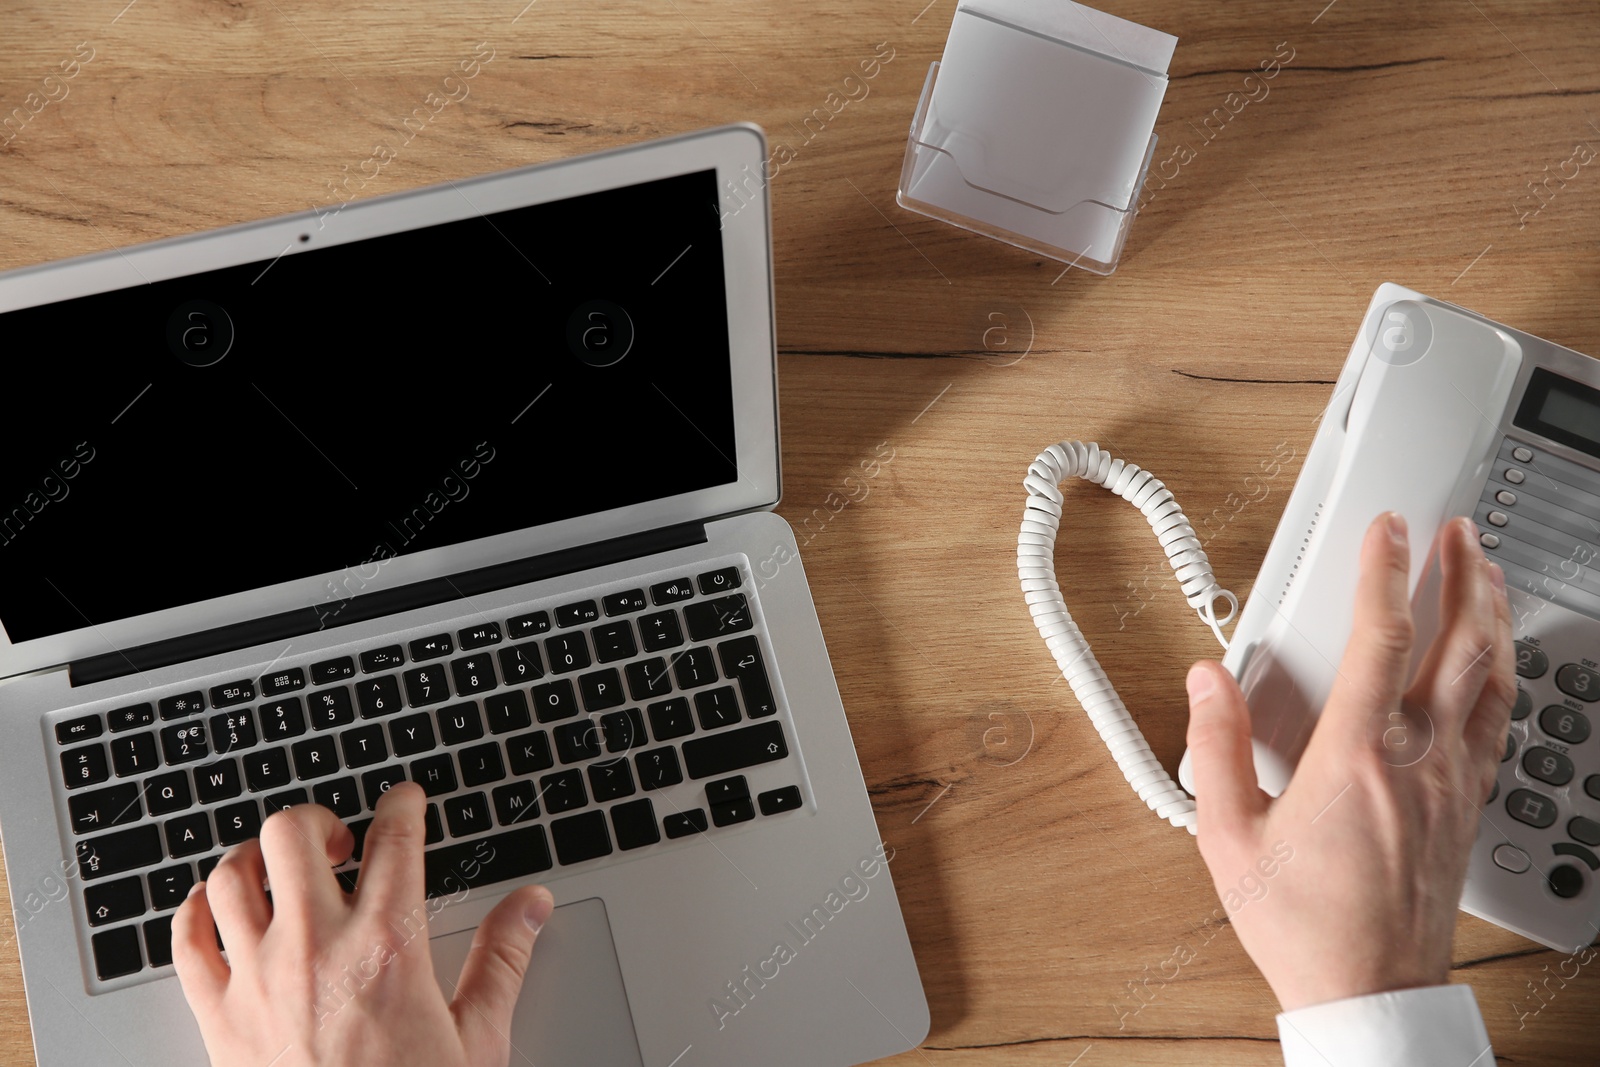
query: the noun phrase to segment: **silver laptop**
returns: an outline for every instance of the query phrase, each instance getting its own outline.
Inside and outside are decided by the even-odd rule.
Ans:
[[[928,1012],[891,880],[892,844],[880,841],[791,529],[771,512],[780,492],[769,216],[761,130],[738,126],[0,275],[0,322],[20,372],[0,432],[0,823],[37,1057],[42,1065],[205,1063],[203,1046],[170,964],[170,917],[190,886],[276,809],[309,800],[329,806],[361,835],[383,790],[404,777],[428,790],[427,892],[443,903],[428,932],[443,989],[456,978],[474,927],[504,893],[535,880],[550,885],[560,906],[541,936],[512,1037],[514,1064],[649,1067],[853,1064],[904,1051],[927,1034]]]

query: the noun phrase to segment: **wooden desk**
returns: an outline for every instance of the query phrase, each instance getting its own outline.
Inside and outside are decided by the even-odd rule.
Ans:
[[[1596,154],[1594,43],[1600,10],[1586,2],[1425,4],[1110,1],[1109,10],[1179,35],[1156,159],[1187,146],[1134,226],[1121,270],[1102,280],[900,210],[893,201],[910,114],[953,15],[953,0],[782,5],[685,0],[597,5],[565,0],[327,5],[288,0],[224,4],[115,1],[5,15],[0,115],[28,115],[0,134],[0,267],[11,268],[739,120],[755,120],[794,152],[773,183],[786,485],[783,513],[800,529],[806,561],[928,991],[933,1032],[902,1064],[1277,1064],[1273,998],[1228,928],[1204,925],[1217,902],[1192,842],[1138,805],[1048,660],[1015,588],[1014,547],[1024,468],[1041,447],[1062,437],[1092,439],[1159,473],[1214,534],[1207,545],[1223,583],[1246,593],[1369,295],[1381,280],[1399,281],[1578,349],[1600,354],[1600,176],[1589,166],[1534,198],[1528,186]],[[1169,769],[1182,753],[1184,668],[1216,648],[1159,570],[1160,554],[1136,513],[1104,493],[1072,490],[1070,534],[1059,559],[1066,598]],[[1591,968],[1533,994],[1565,957],[1465,916],[1456,941],[1457,979],[1473,983],[1502,1063],[1591,1064],[1600,985]],[[0,1062],[32,1063],[14,942],[0,947]],[[493,51],[463,100],[443,80],[482,43]],[[1273,56],[1287,62],[1265,90],[1244,78]],[[1259,463],[1292,455],[1262,497]],[[438,112],[409,139],[401,121],[422,106]],[[876,77],[845,82],[876,54]],[[1196,954],[1171,977],[1180,945]]]

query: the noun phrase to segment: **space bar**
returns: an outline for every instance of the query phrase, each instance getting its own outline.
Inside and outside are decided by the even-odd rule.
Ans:
[[[682,749],[690,778],[695,779],[726,773],[746,767],[783,758],[789,754],[780,721],[770,721],[765,723],[732,731],[715,733],[684,742]]]
[[[552,863],[543,826],[516,829],[494,836],[433,849],[425,852],[425,893],[429,898],[456,894],[468,889],[532,874],[551,868]]]

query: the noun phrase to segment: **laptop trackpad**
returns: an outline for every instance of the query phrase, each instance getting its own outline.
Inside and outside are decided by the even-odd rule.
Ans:
[[[513,1021],[511,1062],[514,1067],[643,1067],[604,904],[598,897],[559,906],[539,935]],[[454,987],[476,931],[470,930],[431,939],[430,947],[436,973],[447,999],[454,997]]]

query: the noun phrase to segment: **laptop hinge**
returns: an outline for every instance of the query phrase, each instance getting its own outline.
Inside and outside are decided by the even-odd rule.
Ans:
[[[706,542],[706,530],[702,523],[684,523],[642,533],[588,544],[334,601],[333,606],[307,607],[74,661],[68,665],[71,686],[80,686],[179,663],[423,607]]]

